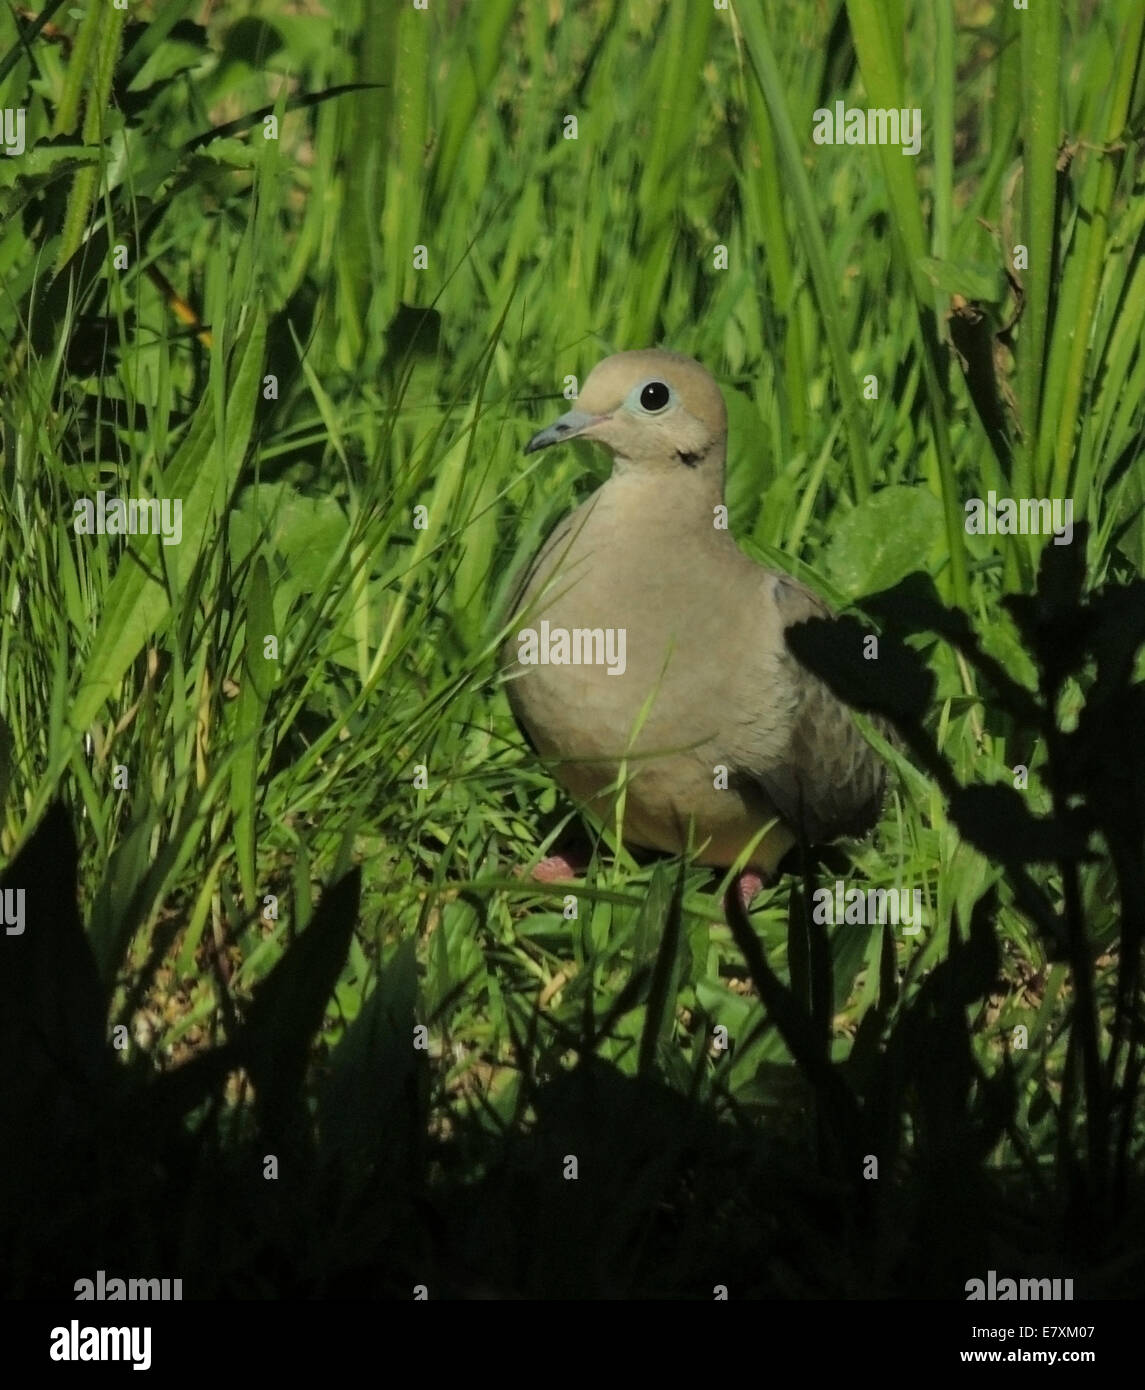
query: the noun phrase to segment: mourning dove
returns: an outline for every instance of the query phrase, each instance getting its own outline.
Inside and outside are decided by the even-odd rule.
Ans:
[[[691,847],[699,864],[728,868],[764,832],[745,862],[755,881],[772,880],[783,855],[803,836],[811,844],[864,833],[876,823],[882,798],[884,768],[837,699],[788,652],[783,631],[803,619],[831,615],[819,597],[787,575],[762,568],[742,553],[727,528],[723,496],[727,418],[723,397],[702,365],[681,355],[651,350],[616,353],[591,371],[575,408],[530,438],[526,454],[576,437],[596,441],[610,452],[614,466],[609,480],[558,525],[520,580],[513,603],[517,616],[504,652],[510,702],[527,735],[562,785],[585,810],[611,825],[622,786],[622,837],[633,845],[674,854]]]

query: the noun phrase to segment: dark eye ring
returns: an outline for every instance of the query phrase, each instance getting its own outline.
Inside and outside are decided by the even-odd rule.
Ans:
[[[666,384],[660,381],[651,381],[643,387],[640,397],[640,404],[646,411],[657,412],[665,408],[670,400],[670,391]]]

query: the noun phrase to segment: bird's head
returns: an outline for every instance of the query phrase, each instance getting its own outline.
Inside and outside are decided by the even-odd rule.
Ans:
[[[608,449],[618,469],[664,472],[699,469],[722,473],[727,433],[726,407],[719,389],[711,375],[696,361],[678,354],[654,350],[620,352],[604,360],[591,371],[573,409],[533,436],[525,447],[526,454],[576,437],[596,441]]]

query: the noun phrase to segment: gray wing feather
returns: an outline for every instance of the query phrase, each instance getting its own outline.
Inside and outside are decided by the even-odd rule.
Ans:
[[[784,747],[768,766],[741,770],[759,786],[792,830],[802,833],[810,844],[823,843],[841,836],[863,836],[878,822],[885,786],[885,766],[858,730],[847,707],[821,681],[800,665],[782,640],[777,656],[777,673],[788,698],[788,736]],[[806,619],[832,616],[831,610],[817,595],[788,576],[775,575],[773,593],[782,630]]]

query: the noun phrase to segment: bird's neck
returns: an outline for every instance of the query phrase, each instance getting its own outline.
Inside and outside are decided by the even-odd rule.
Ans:
[[[693,541],[709,535],[718,543],[728,536],[723,492],[724,474],[722,462],[708,459],[702,468],[690,468],[681,464],[680,473],[669,477],[659,471],[616,468],[602,490],[609,510],[622,519],[622,524],[653,531],[662,544],[672,544],[675,537],[685,537]]]

